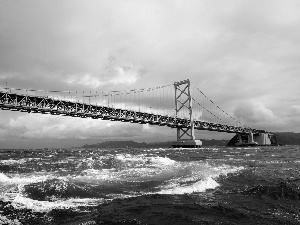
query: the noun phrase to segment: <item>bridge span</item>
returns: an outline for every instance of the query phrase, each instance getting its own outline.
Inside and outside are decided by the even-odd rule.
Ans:
[[[5,110],[67,116],[82,118],[87,118],[116,121],[131,123],[146,124],[161,126],[165,126],[177,129],[177,141],[174,143],[174,147],[197,147],[202,145],[201,141],[196,139],[194,132],[196,130],[202,130],[233,133],[237,134],[230,142],[231,145],[269,145],[274,143],[274,134],[267,131],[247,127],[224,111],[196,87],[192,87],[190,80],[185,80],[169,85],[151,88],[138,89],[123,91],[99,92],[84,94],[78,93],[74,91],[56,91],[34,90],[11,88],[0,88],[0,109]]]

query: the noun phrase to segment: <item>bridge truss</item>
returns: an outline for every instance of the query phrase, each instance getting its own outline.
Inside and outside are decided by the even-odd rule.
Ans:
[[[164,91],[165,87],[171,87],[171,85],[155,88],[131,90],[127,92],[112,92],[105,95],[107,98],[106,105],[94,103],[89,100],[89,103],[81,102],[66,97],[56,98],[53,96],[45,96],[38,95],[36,90],[32,90],[5,88],[0,89],[0,109],[7,110],[25,112],[67,116],[83,118],[88,118],[115,121],[162,126],[166,126],[172,128],[176,128],[181,131],[185,130],[182,134],[194,135],[188,131],[195,129],[198,130],[203,130],[232,133],[248,134],[250,133],[254,134],[267,133],[267,131],[250,128],[243,125],[224,111],[205,96],[200,90],[196,88],[196,95],[192,98],[190,94],[186,95],[191,98],[188,101],[190,105],[182,104],[181,95],[174,94],[171,98],[175,99],[176,109],[174,115],[164,114],[164,109],[155,111],[149,106],[148,111],[144,108],[127,106],[127,108],[122,106],[113,101],[114,98],[123,97],[133,94],[131,101],[135,100],[138,103],[146,100],[139,97],[149,92],[156,93],[160,99],[166,95]],[[174,84],[175,90],[183,83],[178,82]],[[196,116],[192,116],[193,112],[191,102],[194,102],[194,109]],[[184,106],[188,111],[185,113],[179,113]],[[217,121],[209,121],[208,115]],[[160,100],[162,108],[165,100]],[[236,124],[234,125],[227,121],[232,121]],[[83,96],[91,98],[93,95]],[[152,98],[152,103],[156,102]],[[98,94],[93,96],[100,96]],[[111,103],[108,101],[111,99]]]

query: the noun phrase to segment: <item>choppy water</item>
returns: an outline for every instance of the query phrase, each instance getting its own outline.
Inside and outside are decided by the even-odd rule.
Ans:
[[[226,148],[176,149],[71,149],[36,150],[0,150],[0,224],[134,224],[300,224],[300,146],[284,147]]]

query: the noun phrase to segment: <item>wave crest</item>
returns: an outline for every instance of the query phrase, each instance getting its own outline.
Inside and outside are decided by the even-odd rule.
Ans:
[[[77,185],[63,179],[52,179],[41,182],[29,184],[24,186],[24,190],[25,194],[32,199],[39,200],[44,200],[51,201],[63,198],[71,198],[78,197],[85,198],[96,197],[94,192],[92,192],[86,187]]]

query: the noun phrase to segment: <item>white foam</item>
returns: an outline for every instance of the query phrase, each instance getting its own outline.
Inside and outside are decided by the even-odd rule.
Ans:
[[[161,194],[186,194],[198,192],[203,192],[209,189],[214,189],[220,186],[215,180],[210,177],[207,178],[207,179],[199,181],[190,185],[185,186],[181,186],[179,185],[168,189],[162,190],[157,193]]]
[[[82,182],[94,184],[104,184],[102,185],[108,184],[124,182],[140,182],[148,180],[156,180],[164,174],[166,173],[166,170],[163,170],[158,168],[152,167],[154,168],[145,168],[142,167],[138,168],[125,168],[121,170],[111,169],[105,169],[99,170],[91,169],[85,170],[83,171],[83,175],[73,177],[72,180],[76,182]]]
[[[0,160],[0,164],[3,165],[12,165],[19,164],[23,164],[30,161],[35,160],[40,160],[40,158],[21,158],[23,159],[16,160],[14,159]]]
[[[82,161],[87,165],[80,175],[69,176],[65,177],[57,177],[55,173],[45,173],[25,174],[21,175],[17,174],[13,174],[7,175],[0,172],[0,186],[4,186],[1,199],[12,202],[14,207],[28,208],[37,211],[48,211],[58,207],[60,209],[99,204],[103,203],[104,199],[82,199],[78,198],[68,199],[52,199],[52,201],[39,201],[28,198],[22,194],[24,185],[43,181],[55,178],[64,179],[70,181],[101,185],[118,185],[122,186],[125,182],[134,182],[157,181],[162,185],[156,187],[155,193],[164,194],[185,194],[197,192],[203,192],[209,189],[214,189],[221,185],[216,181],[219,176],[235,172],[243,168],[228,166],[215,166],[205,163],[197,161],[189,162],[184,162],[176,161],[166,157],[161,157],[154,154],[141,154],[137,155],[125,154],[119,154],[117,155],[106,155],[102,157],[94,158],[88,158]],[[113,168],[109,169],[100,169],[94,165],[106,161],[112,164]],[[126,195],[122,194],[118,196],[112,193],[112,198],[122,198]],[[133,191],[129,194],[133,196],[142,193]]]
[[[232,167],[224,166],[214,167],[206,163],[197,161],[195,162],[180,162],[164,157],[139,155],[119,154],[114,159],[118,161],[115,168],[107,169],[88,169],[81,172],[83,174],[68,178],[76,182],[81,182],[93,184],[109,185],[113,184],[120,185],[124,182],[138,182],[153,181],[166,182],[165,189],[170,183],[186,185],[187,182],[194,184],[202,180],[203,181],[209,178],[214,178],[226,173],[237,171],[237,167]],[[199,183],[192,188],[194,191],[196,186],[200,189]]]
[[[6,174],[0,173],[0,183],[5,183],[9,181],[11,179],[5,175]]]
[[[108,155],[104,160],[109,160],[112,162],[113,168],[109,169],[93,169],[94,162],[91,158],[86,160],[86,165],[88,165],[88,169],[82,171],[81,175],[73,177],[71,179],[78,182],[85,182],[90,183],[101,184],[124,181],[128,182],[132,182],[150,180],[162,180],[165,176],[169,177],[173,170],[178,166],[180,166],[180,163],[165,157],[153,156],[147,156],[143,154],[136,155],[126,154],[117,154],[116,156]]]
[[[203,192],[209,189],[214,189],[221,185],[214,180],[222,175],[226,175],[229,173],[233,173],[245,168],[241,167],[232,167],[226,166],[214,167],[207,164],[202,164],[198,162],[191,162],[189,163],[182,163],[183,167],[181,171],[179,170],[176,178],[170,180],[164,185],[159,188],[162,189],[156,193],[163,194],[188,194],[196,192]],[[191,171],[188,173],[184,172],[186,171]]]
[[[112,180],[116,180],[117,179],[117,175],[114,174],[116,173],[114,169],[106,169],[98,170],[92,169],[88,169],[83,171],[82,172],[83,175],[77,176],[70,178],[71,179],[74,181],[79,182],[89,183],[98,184],[103,184]]]
[[[26,197],[19,194],[12,200],[8,200],[10,201],[12,206],[16,209],[22,209],[24,208],[33,210],[35,212],[47,212],[52,210],[53,209],[63,209],[76,208],[82,206],[95,206],[104,202],[104,199],[84,198],[81,199],[77,198],[71,198],[66,200],[48,201],[40,201],[31,199]]]
[[[9,160],[0,160],[0,164],[5,165],[10,165],[19,164],[23,164],[28,160],[24,159],[17,160],[11,159],[7,159]]]
[[[7,217],[0,215],[0,224],[4,224],[15,225],[22,225],[22,223],[18,220],[16,219],[12,220],[7,218]]]
[[[50,179],[56,178],[65,180],[69,180],[65,177],[59,177],[52,175],[48,175],[24,177],[17,177],[17,176],[10,178],[4,174],[0,173],[0,192],[1,194],[0,199],[6,202],[10,202],[13,207],[17,209],[22,208],[32,209],[33,211],[40,212],[45,212],[49,211],[53,209],[58,209],[75,208],[81,206],[95,206],[99,204],[103,203],[104,199],[84,198],[81,199],[77,198],[70,198],[65,200],[59,199],[51,199],[51,201],[42,201],[36,200],[29,198],[24,195],[24,185],[44,181]]]
[[[25,175],[21,176],[17,174],[13,175],[10,176],[12,177],[9,177],[2,173],[0,173],[0,183],[3,185],[21,184],[25,185],[26,184],[34,183],[44,181],[48,179],[55,178],[57,178],[58,177],[53,174],[51,174],[47,173],[39,175],[37,174],[29,176],[27,174],[27,176]]]
[[[170,159],[165,157],[151,157],[151,162],[154,164],[162,165],[167,166],[174,165],[176,161]]]
[[[1,177],[0,186],[0,192],[1,194],[0,199],[7,202],[19,203],[22,204],[23,200],[24,186],[31,183],[35,183],[47,180],[48,179],[52,179],[56,177],[53,175],[44,175],[38,176],[38,175],[26,177],[22,177],[18,176],[9,177],[5,175],[0,173],[0,179]],[[31,208],[31,206],[29,203],[29,207]],[[36,203],[38,202],[40,201],[36,201]]]
[[[153,164],[166,165],[170,165],[175,163],[175,161],[168,158],[156,156],[147,156],[143,154],[138,155],[124,154],[119,154],[114,157],[115,162],[116,161],[118,161],[124,164],[125,165],[131,166],[142,165],[151,163]]]

